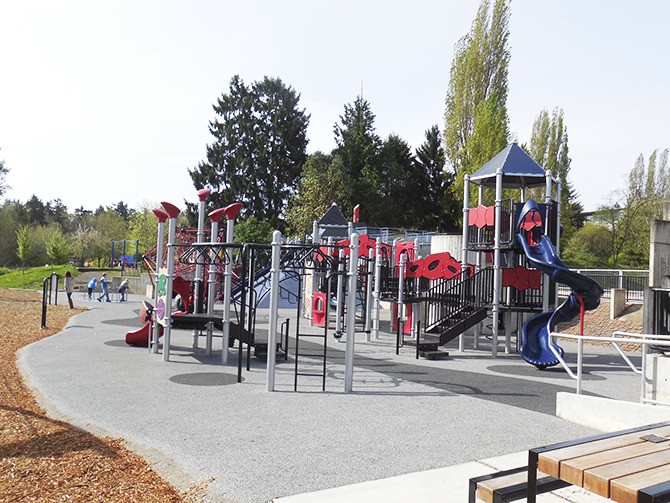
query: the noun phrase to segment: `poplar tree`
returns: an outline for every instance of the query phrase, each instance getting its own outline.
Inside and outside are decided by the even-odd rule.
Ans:
[[[510,10],[508,0],[495,0],[491,10],[489,0],[482,0],[469,33],[457,43],[451,68],[449,88],[446,97],[445,128],[445,149],[447,164],[456,174],[456,180],[453,186],[453,195],[458,201],[462,201],[463,176],[467,173],[471,174],[507,145],[509,136],[506,104],[508,93],[508,71],[510,52],[508,47]],[[471,139],[477,138],[473,146]]]
[[[569,177],[571,160],[569,156],[568,137],[567,128],[564,123],[564,111],[557,106],[550,115],[546,109],[541,110],[534,122],[529,144],[526,148],[530,156],[539,164],[552,172],[553,176],[561,181],[561,204],[563,231],[562,239],[568,239],[577,230],[584,225],[583,207]],[[532,197],[544,199],[543,189],[539,189],[541,193],[533,193]]]

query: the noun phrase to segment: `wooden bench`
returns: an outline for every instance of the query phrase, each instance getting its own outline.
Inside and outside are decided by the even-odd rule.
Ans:
[[[475,503],[479,500],[488,503],[504,503],[526,498],[528,489],[528,466],[524,466],[477,477],[471,478],[469,482],[469,503]],[[540,472],[537,476],[537,493],[543,493],[569,486],[570,484]]]
[[[537,448],[529,450],[528,481],[528,503],[536,502],[535,480],[538,473],[546,474],[619,503],[662,503],[670,501],[670,422],[665,422]]]

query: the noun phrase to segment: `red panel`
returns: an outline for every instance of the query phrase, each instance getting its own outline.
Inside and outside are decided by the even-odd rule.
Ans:
[[[327,310],[326,293],[313,293],[312,312],[312,324],[319,326],[325,326],[325,322]]]
[[[540,270],[534,269],[536,270],[533,270],[529,271],[529,287],[533,289],[540,289],[541,287],[541,278],[542,274]]]
[[[423,258],[418,260],[410,262],[406,264],[406,268],[405,277],[410,278],[414,278],[423,276],[424,262]]]
[[[529,284],[528,280],[529,270],[521,266],[516,266],[515,271],[516,279],[513,285],[518,291],[523,291],[529,288]]]
[[[487,207],[485,211],[485,220],[486,226],[494,227],[495,223],[495,207],[491,206],[492,207]]]
[[[444,264],[452,257],[448,252],[442,252],[444,253],[432,254],[424,259],[423,276],[429,279],[439,279],[443,277],[444,271]]]
[[[516,276],[515,269],[509,268],[502,268],[502,287],[508,287],[513,286],[516,280]]]
[[[457,261],[452,257],[448,257],[450,258],[444,262],[443,267],[443,277],[446,279],[450,279],[460,274],[461,270],[461,263]]]

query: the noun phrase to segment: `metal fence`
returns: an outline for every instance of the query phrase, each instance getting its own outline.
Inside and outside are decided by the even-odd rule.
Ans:
[[[578,269],[573,271],[597,281],[602,286],[605,291],[603,298],[610,298],[610,290],[614,288],[623,289],[626,291],[626,301],[638,301],[642,302],[644,299],[644,288],[649,285],[649,270],[643,270],[596,269]],[[558,294],[564,296],[569,295],[570,290],[566,285],[558,284]]]

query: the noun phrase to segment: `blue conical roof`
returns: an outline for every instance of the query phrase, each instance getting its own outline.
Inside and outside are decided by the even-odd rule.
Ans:
[[[488,186],[495,186],[495,179],[498,169],[502,169],[503,179],[503,187],[512,188],[541,186],[545,184],[545,170],[520,147],[516,143],[512,143],[496,155],[470,177],[470,181],[479,185]]]

